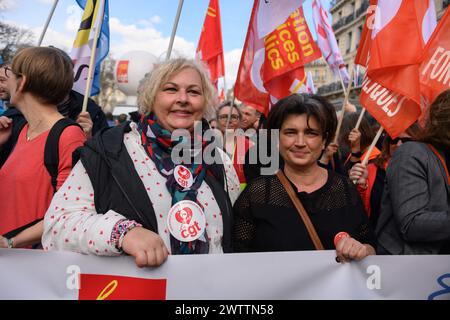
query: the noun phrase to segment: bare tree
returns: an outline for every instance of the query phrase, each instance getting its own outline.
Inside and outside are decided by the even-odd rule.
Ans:
[[[29,30],[6,24],[7,23],[0,22],[0,54],[4,61],[10,61],[17,51],[22,47],[29,46],[34,42],[34,38],[33,33]]]

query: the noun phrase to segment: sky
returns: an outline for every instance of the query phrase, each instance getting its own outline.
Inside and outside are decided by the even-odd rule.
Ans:
[[[134,50],[145,50],[159,57],[165,56],[168,46],[179,1],[175,0],[109,0],[110,14],[110,53],[114,59],[119,59],[124,53]],[[235,81],[253,4],[253,0],[220,0],[223,45],[225,53],[225,70],[227,83],[231,84]],[[35,35],[36,43],[55,0],[5,0],[5,4],[0,10],[0,20],[4,22],[32,30]],[[185,0],[174,44],[174,51],[179,55],[187,57],[194,57],[209,0]],[[42,45],[53,45],[69,52],[71,48],[81,20],[82,12],[75,0],[59,0],[56,10]],[[312,30],[311,5],[312,0],[306,0],[304,6],[305,13],[308,23]],[[323,4],[329,8],[329,0],[322,0]]]

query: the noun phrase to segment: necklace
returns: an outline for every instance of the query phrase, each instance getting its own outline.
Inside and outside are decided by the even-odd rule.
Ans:
[[[31,140],[32,139],[34,134],[38,132],[38,130],[40,127],[43,121],[42,118],[32,130],[31,131],[30,124],[28,124],[27,136],[26,138],[27,142]]]

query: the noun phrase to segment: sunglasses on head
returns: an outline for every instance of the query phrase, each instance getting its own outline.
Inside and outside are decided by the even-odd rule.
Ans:
[[[390,144],[394,145],[398,143],[400,140],[403,143],[405,143],[409,141],[413,141],[413,139],[409,137],[398,137],[394,139],[391,139],[391,140]]]

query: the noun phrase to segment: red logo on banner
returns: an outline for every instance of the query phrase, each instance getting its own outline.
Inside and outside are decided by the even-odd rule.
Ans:
[[[79,300],[166,300],[166,289],[167,283],[166,279],[146,279],[129,277],[104,275],[80,274],[80,281]]]
[[[128,71],[129,61],[127,60],[123,60],[118,62],[117,73],[117,79],[118,83],[128,83]]]

